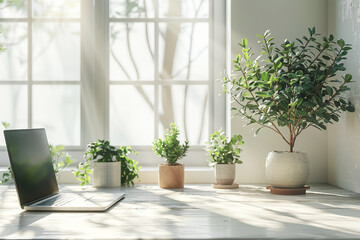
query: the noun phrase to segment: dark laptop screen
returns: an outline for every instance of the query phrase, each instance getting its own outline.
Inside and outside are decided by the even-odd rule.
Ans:
[[[58,192],[58,188],[47,140],[45,129],[26,129],[24,130],[5,130],[4,132],[6,144],[9,156],[20,203],[22,207],[26,204],[56,193]]]

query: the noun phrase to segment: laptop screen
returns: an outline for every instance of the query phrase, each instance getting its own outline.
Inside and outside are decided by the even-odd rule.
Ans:
[[[25,129],[23,130],[5,130],[4,132],[6,144],[17,190],[21,207],[27,204],[54,194],[58,192],[58,187],[53,167],[47,139],[45,129]]]

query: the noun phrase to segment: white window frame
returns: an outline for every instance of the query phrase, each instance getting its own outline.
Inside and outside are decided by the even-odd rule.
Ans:
[[[0,18],[0,23],[27,23],[27,80],[14,80],[0,81],[0,87],[3,85],[23,85],[27,86],[27,124],[28,128],[33,128],[33,105],[33,86],[38,85],[79,85],[81,88],[82,78],[82,73],[79,81],[67,81],[53,81],[49,80],[43,81],[44,80],[39,81],[33,80],[32,72],[33,56],[33,23],[49,23],[53,22],[58,23],[66,22],[79,23],[80,25],[80,29],[82,28],[81,24],[82,18],[45,18],[33,17],[32,11],[33,9],[32,4],[32,0],[27,0],[27,17],[7,18]],[[0,146],[0,167],[3,166],[4,167],[9,165],[9,162],[7,153],[6,146]],[[80,145],[70,146],[66,146],[66,150],[70,152],[73,151],[83,150],[83,140],[81,137],[80,141]],[[79,136],[82,136],[82,128]],[[82,116],[81,118],[81,127],[82,125]]]
[[[28,17],[21,19],[0,19],[0,22],[28,22],[28,59],[32,59],[32,22],[53,21],[57,22],[74,21],[81,22],[81,81],[39,81],[40,84],[80,84],[81,98],[81,133],[80,146],[65,146],[67,151],[78,161],[82,161],[82,156],[88,143],[97,139],[109,139],[109,85],[114,84],[134,84],[126,81],[117,82],[109,81],[109,21],[124,22],[126,19],[109,19],[109,0],[81,0],[81,19],[62,18],[50,19],[32,19],[32,2],[28,1]],[[135,20],[142,22],[147,21],[160,22],[192,22],[209,21],[209,46],[210,50],[209,59],[209,81],[190,81],[186,84],[208,85],[209,101],[209,134],[220,128],[227,129],[226,118],[227,112],[225,94],[218,95],[222,90],[221,85],[215,81],[221,78],[226,68],[226,51],[225,47],[226,37],[226,5],[226,1],[209,0],[210,10],[209,19],[190,18],[162,19],[155,18],[151,20],[141,19]],[[187,158],[182,162],[189,166],[207,166],[206,155],[203,145],[190,147]],[[154,166],[163,161],[154,155],[151,146],[134,146],[133,148],[140,153],[135,158],[145,167]],[[32,80],[32,61],[28,62],[28,81],[1,81],[0,85],[5,84],[28,84],[28,126],[32,128],[32,95],[31,86],[38,83]],[[0,166],[8,166],[8,161],[5,147],[0,147]],[[156,79],[154,83],[146,80],[146,84],[163,84],[163,80]],[[155,138],[158,138],[158,126],[156,117],[155,126]],[[171,83],[184,83],[184,81],[171,81]],[[155,35],[159,29],[156,25]],[[154,64],[157,70],[157,63]],[[155,94],[155,99],[159,98]]]

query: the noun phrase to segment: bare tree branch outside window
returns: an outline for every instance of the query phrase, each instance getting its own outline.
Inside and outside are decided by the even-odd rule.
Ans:
[[[180,21],[163,22],[166,28],[159,29],[158,33],[163,42],[163,59],[159,60],[162,64],[159,69],[154,70],[159,71],[158,75],[160,80],[169,81],[179,79],[189,83],[193,69],[192,64],[198,60],[201,55],[209,51],[209,46],[203,46],[195,50],[193,46],[194,36],[196,21],[189,23],[184,23]],[[125,32],[116,30],[116,24],[110,25],[111,38],[111,42],[110,46],[114,46],[118,37],[122,34],[126,34],[126,41],[127,57],[124,58],[124,54],[115,48],[110,48],[110,54],[128,81],[141,81],[139,69],[141,67],[137,62],[141,56],[135,56],[131,50],[137,46],[132,46],[135,35],[132,35],[133,25],[130,19],[126,24]],[[185,138],[189,138],[189,129],[188,124],[193,116],[188,116],[187,109],[192,103],[188,99],[189,88],[189,84],[184,84],[183,93],[183,109],[176,109],[173,96],[174,85],[168,84],[160,84],[161,101],[159,101],[160,106],[157,108],[162,110],[162,113],[158,113],[161,126],[165,128],[171,123],[175,121],[175,111],[182,111],[181,118],[176,120],[183,122]],[[148,4],[157,7],[154,0],[148,1],[127,0],[122,2],[121,8],[126,13],[117,12],[118,15],[126,18],[143,17],[148,18]],[[185,2],[184,0],[172,0],[170,1],[158,1],[159,5],[166,2],[168,8],[167,9],[166,17],[173,18],[180,18],[187,13],[182,12]],[[205,136],[208,130],[204,127],[206,119],[206,111],[208,104],[208,92],[205,93],[201,113],[195,113],[201,118],[196,139],[192,144],[202,144],[202,136]],[[145,30],[146,42],[148,53],[154,61],[157,55],[153,52],[152,41],[149,31],[149,22],[145,22]],[[194,9],[194,14],[193,18],[197,18],[201,9],[206,1],[204,0],[191,0],[186,2]],[[153,111],[157,109],[144,91],[142,85],[134,85],[144,100]],[[184,30],[188,31],[188,38],[186,38],[188,48],[186,52],[182,51],[182,47],[179,42],[180,35]],[[183,66],[174,68],[179,53],[187,60]],[[123,66],[125,62],[131,64],[131,68]],[[135,75],[131,73],[135,71]],[[184,36],[181,40],[184,41]],[[192,135],[196,134],[192,132]]]

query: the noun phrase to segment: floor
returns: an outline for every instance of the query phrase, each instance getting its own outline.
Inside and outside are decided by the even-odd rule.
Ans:
[[[106,213],[48,213],[24,212],[18,205],[15,188],[9,186],[0,186],[0,238],[19,238],[28,239],[32,238],[61,239],[67,238],[74,239],[82,238],[95,239],[263,239],[360,239],[360,195],[352,192],[328,185],[313,185],[306,195],[300,196],[286,196],[272,195],[265,189],[265,185],[240,185],[240,189],[230,190],[213,189],[210,185],[187,185],[181,190],[170,190],[160,189],[155,185],[139,185],[135,187],[123,189],[127,197]],[[70,190],[83,191],[79,186],[61,186],[64,191]]]

